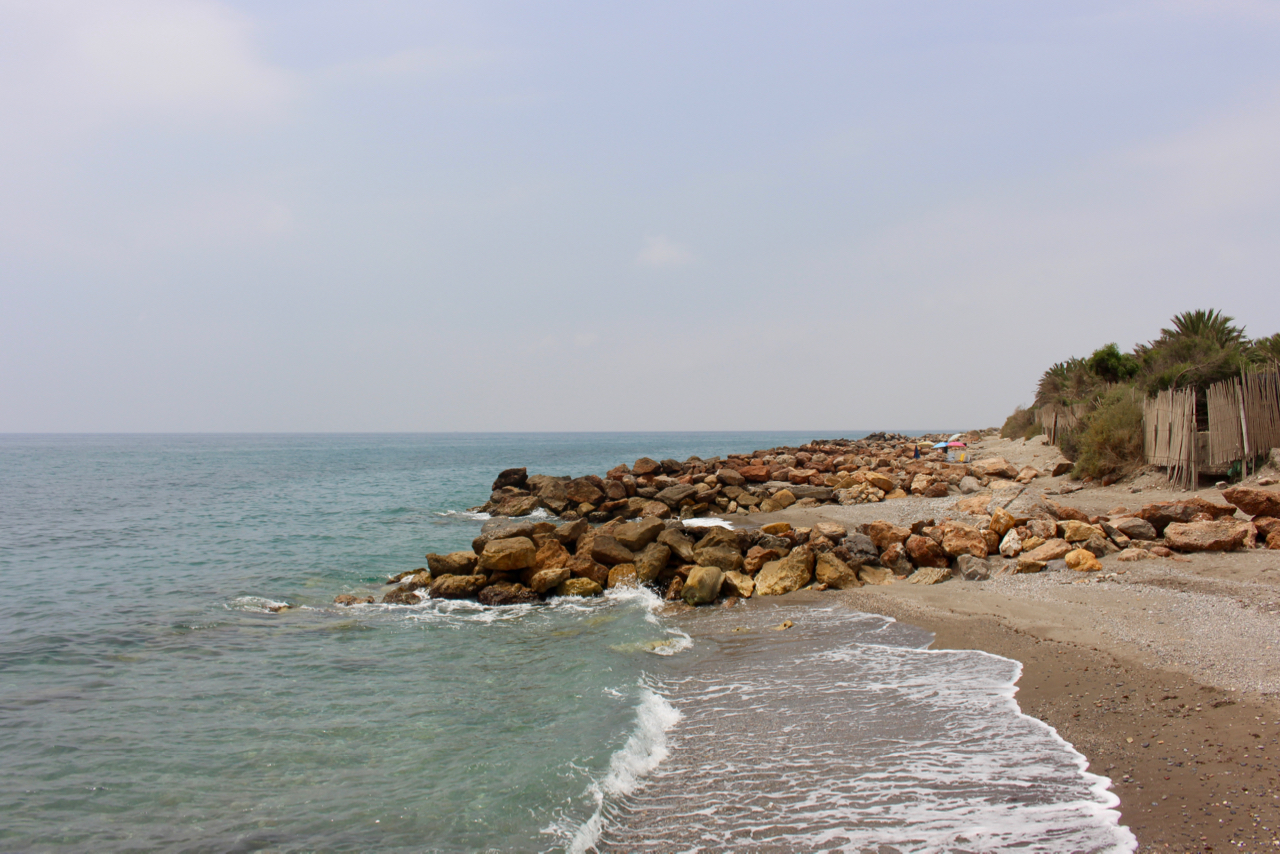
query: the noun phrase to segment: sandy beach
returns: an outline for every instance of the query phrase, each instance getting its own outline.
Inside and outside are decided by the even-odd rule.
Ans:
[[[1275,759],[1280,743],[1280,551],[1248,550],[1127,563],[1106,556],[1102,573],[1051,572],[997,577],[979,582],[955,579],[933,586],[898,583],[823,594],[860,611],[884,614],[934,631],[936,648],[976,648],[1018,660],[1024,667],[1016,695],[1024,712],[1048,723],[1089,758],[1091,768],[1112,778],[1124,821],[1138,837],[1141,851],[1259,851],[1280,849],[1280,797]],[[1038,478],[1029,488],[1093,515],[1196,494],[1222,504],[1216,488],[1177,493],[1150,473],[1130,482],[1060,494],[1066,478]],[[950,516],[955,498],[908,499],[847,507],[792,508],[752,522],[785,521],[804,526],[827,519],[851,527],[880,518],[897,522]],[[974,448],[978,456],[1003,456],[1015,465],[1042,464],[1057,453],[1036,438],[1028,442],[989,439]]]

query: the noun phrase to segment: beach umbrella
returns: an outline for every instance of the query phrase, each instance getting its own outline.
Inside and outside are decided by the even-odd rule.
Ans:
[[[940,442],[932,446],[936,449],[948,447],[946,442]]]
[[[966,447],[965,443],[957,441],[953,441],[946,444],[947,447]]]

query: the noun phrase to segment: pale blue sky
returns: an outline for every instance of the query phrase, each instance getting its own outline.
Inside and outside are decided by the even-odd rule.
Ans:
[[[1280,4],[1275,2],[935,3],[633,3],[215,2],[211,0],[0,0],[0,431],[122,431],[896,429],[999,424],[1051,363],[1116,340],[1123,348],[1153,337],[1176,311],[1220,307],[1258,336],[1280,330]]]

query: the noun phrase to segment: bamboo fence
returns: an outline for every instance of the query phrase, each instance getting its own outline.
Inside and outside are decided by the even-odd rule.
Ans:
[[[1193,488],[1198,481],[1200,467],[1221,468],[1239,462],[1247,470],[1259,456],[1280,445],[1280,370],[1270,369],[1219,382],[1206,389],[1208,420],[1207,449],[1203,452],[1199,449],[1195,415],[1196,391],[1190,388],[1167,390],[1144,402],[1144,447],[1148,464],[1168,468],[1170,480],[1185,488]]]
[[[1070,407],[1054,403],[1050,403],[1039,408],[1036,412],[1036,416],[1046,435],[1048,443],[1056,445],[1063,434],[1076,430],[1081,425],[1083,417],[1087,412],[1087,406],[1083,404],[1076,404]]]

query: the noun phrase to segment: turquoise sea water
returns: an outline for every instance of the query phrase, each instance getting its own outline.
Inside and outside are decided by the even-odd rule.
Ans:
[[[496,473],[512,465],[552,474],[598,473],[641,456],[707,456],[808,441],[809,434],[669,434],[274,436],[0,436],[0,851],[461,851],[633,850],[672,831],[648,822],[682,808],[663,787],[675,774],[707,790],[696,809],[725,820],[655,850],[720,850],[756,845],[752,850],[860,850],[869,837],[852,833],[840,844],[759,829],[761,816],[737,824],[705,783],[731,773],[700,764],[691,733],[733,716],[706,699],[734,694],[706,670],[719,653],[754,721],[788,713],[779,688],[709,637],[656,613],[656,598],[636,593],[596,601],[493,609],[458,603],[342,609],[330,605],[336,593],[380,590],[385,576],[422,565],[423,554],[466,548],[482,523],[464,509],[482,502]],[[922,652],[928,637],[833,612],[795,655],[823,657],[830,676],[811,690],[843,710],[861,701],[830,684],[889,697],[874,685],[897,679],[887,719],[907,722],[921,699],[905,687],[954,673],[980,674],[937,701],[956,706],[958,738],[979,725],[959,712],[980,707],[1000,710],[985,722],[1007,736],[1005,756],[986,747],[945,761],[971,775],[1008,775],[1034,754],[1044,760],[1034,779],[992,782],[1028,793],[1057,833],[1081,834],[1080,850],[1130,850],[1099,780],[1081,772],[1079,757],[1043,726],[1027,724],[1010,699],[1017,667]],[[899,812],[871,836],[905,850],[963,850],[964,831],[948,824],[946,781],[926,762],[912,801],[937,807]],[[913,740],[932,755],[934,735],[899,726],[898,748],[867,763],[911,763]],[[1004,823],[1019,845],[1046,830],[995,810],[980,821]],[[792,793],[824,791],[837,771],[817,767],[787,784]],[[851,662],[873,649],[882,669],[862,685]],[[862,826],[854,798],[820,821]],[[732,769],[749,791],[753,757],[736,750]],[[915,843],[903,828],[923,822],[931,829]],[[820,741],[803,734],[789,749],[799,754]],[[851,719],[841,749],[858,749]],[[297,606],[277,615],[266,608],[279,602]]]

